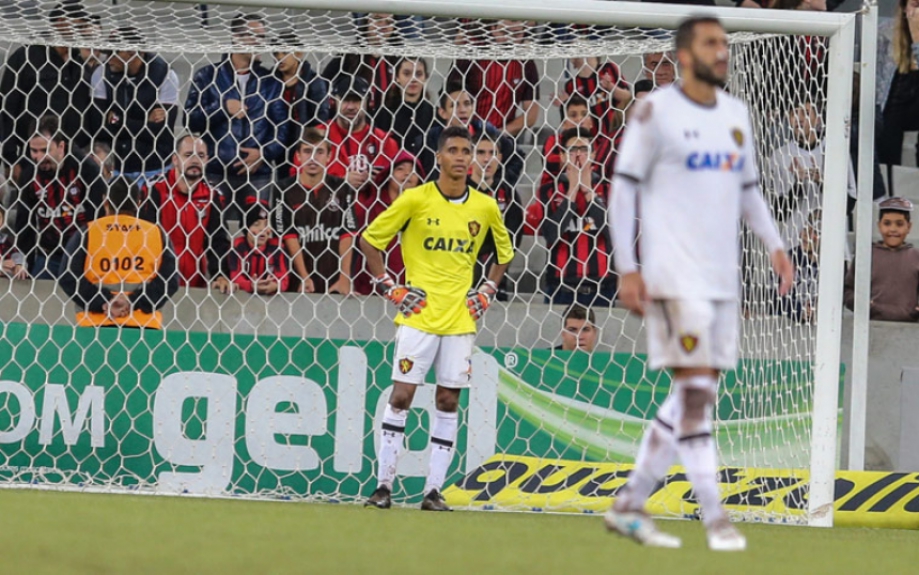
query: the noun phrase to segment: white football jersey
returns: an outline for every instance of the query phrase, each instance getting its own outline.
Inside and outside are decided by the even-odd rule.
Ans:
[[[717,91],[716,103],[710,107],[689,100],[677,83],[649,95],[634,112],[621,145],[616,165],[616,176],[636,181],[639,191],[639,211],[641,222],[638,253],[649,297],[656,299],[701,299],[716,300],[737,299],[739,295],[741,196],[745,193],[760,193],[753,134],[748,111],[743,102],[721,90]]]

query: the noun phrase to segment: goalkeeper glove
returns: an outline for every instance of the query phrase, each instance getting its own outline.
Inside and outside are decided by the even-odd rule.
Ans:
[[[486,280],[477,290],[471,289],[467,294],[467,307],[474,320],[480,319],[493,301],[498,287],[494,281]]]
[[[374,279],[375,284],[384,292],[384,297],[391,301],[405,317],[420,313],[427,304],[426,297],[426,292],[420,288],[396,284],[388,274],[384,274]]]

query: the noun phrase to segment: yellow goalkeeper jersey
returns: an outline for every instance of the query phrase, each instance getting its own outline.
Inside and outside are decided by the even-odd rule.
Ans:
[[[474,265],[483,242],[490,232],[493,237],[499,264],[509,263],[513,257],[513,247],[498,206],[494,199],[470,187],[464,201],[456,203],[444,196],[434,181],[403,192],[390,207],[377,217],[362,234],[367,243],[381,250],[385,249],[393,237],[401,232],[400,244],[405,265],[407,284],[423,289],[427,294],[427,306],[419,313],[407,318],[398,313],[394,322],[437,335],[451,335],[475,333],[476,325],[466,305],[466,294],[472,286]]]

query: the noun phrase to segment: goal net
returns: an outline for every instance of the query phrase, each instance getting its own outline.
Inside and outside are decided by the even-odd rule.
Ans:
[[[462,394],[457,449],[444,489],[449,503],[460,507],[572,511],[603,511],[625,481],[643,430],[669,392],[670,376],[647,370],[643,324],[617,306],[605,214],[616,151],[636,100],[678,78],[670,33],[685,9],[588,2],[539,3],[529,11],[480,7],[419,6],[419,15],[380,15],[381,1],[347,5],[356,12],[328,12],[328,2],[301,2],[307,9],[179,3],[124,1],[0,3],[5,228],[0,308],[0,484],[15,486],[356,502],[373,491],[380,423],[393,375],[393,308],[373,291],[354,239],[404,189],[436,174],[436,138],[446,125],[467,126],[475,141],[470,183],[497,198],[517,249],[499,300],[479,325],[470,389]],[[723,374],[716,412],[722,488],[730,511],[749,519],[806,522],[819,467],[823,502],[831,502],[840,361],[831,341],[838,326],[845,223],[847,82],[831,75],[831,51],[852,61],[843,17],[749,16],[741,26],[731,10],[716,10],[730,25],[732,68],[729,90],[751,106],[764,191],[799,271],[792,295],[779,299],[766,252],[743,230],[741,359],[736,370]],[[115,314],[117,287],[102,292],[97,285],[117,271],[141,274],[135,258],[96,262],[92,234],[77,230],[106,215],[104,200],[121,177],[141,187],[139,216],[160,225],[177,258],[172,275],[179,288],[162,307],[162,330],[97,327]],[[427,472],[434,386],[423,386],[415,396],[393,498],[417,504]],[[651,502],[654,513],[693,517],[698,509],[685,476],[675,467]],[[568,190],[574,177],[588,178],[595,200]],[[397,244],[386,255],[391,274],[401,274]],[[568,314],[572,300],[586,305],[587,315]],[[156,317],[135,305],[128,317]],[[261,245],[267,226],[276,240]],[[75,299],[87,307],[78,318]]]

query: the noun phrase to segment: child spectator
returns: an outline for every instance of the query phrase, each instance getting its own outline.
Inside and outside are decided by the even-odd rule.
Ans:
[[[15,279],[27,279],[29,276],[24,265],[24,259],[22,255],[15,247],[11,237],[4,229],[6,214],[4,209],[0,206],[0,264],[3,275]]]
[[[262,204],[255,204],[249,208],[246,217],[246,229],[245,234],[237,238],[229,255],[228,267],[232,281],[240,290],[261,295],[273,295],[286,290],[289,282],[289,266],[287,257],[270,228],[268,211]]]
[[[613,156],[610,138],[596,136],[596,119],[591,113],[588,101],[580,93],[574,93],[567,98],[563,104],[563,119],[556,132],[550,135],[544,144],[543,151],[545,162],[545,168],[540,181],[540,186],[544,186],[554,181],[559,176],[561,168],[560,157],[562,151],[558,142],[558,135],[573,128],[579,128],[590,131],[593,136],[594,155],[596,160],[592,167],[596,171],[602,175],[612,175],[612,162]]]
[[[873,245],[870,300],[870,318],[883,321],[915,322],[919,317],[919,251],[905,240],[911,229],[912,201],[899,197],[892,197],[879,204],[880,211],[878,225],[882,239]],[[848,309],[854,309],[854,296],[855,268],[853,264],[846,275],[844,291],[844,303]]]
[[[579,94],[589,103],[591,113],[599,122],[600,133],[611,139],[616,138],[623,124],[623,113],[632,98],[632,92],[623,78],[617,64],[608,61],[601,66],[599,57],[573,57],[569,63],[574,75],[565,83],[563,97],[566,99],[574,94]]]

